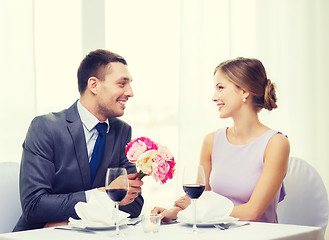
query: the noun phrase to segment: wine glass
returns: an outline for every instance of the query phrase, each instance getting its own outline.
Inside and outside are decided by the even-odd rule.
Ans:
[[[201,196],[204,191],[205,187],[205,176],[203,166],[199,165],[200,166],[188,166],[184,168],[183,177],[183,188],[188,197],[191,198],[192,202],[193,212],[193,227],[191,233],[195,233],[199,232],[196,225],[196,200]]]
[[[119,204],[125,197],[128,191],[129,186],[128,183],[127,172],[125,168],[108,168],[107,171],[105,183],[105,188],[106,192],[111,199],[115,202],[115,220],[116,230],[115,234],[116,236],[120,236],[121,234],[119,230]]]

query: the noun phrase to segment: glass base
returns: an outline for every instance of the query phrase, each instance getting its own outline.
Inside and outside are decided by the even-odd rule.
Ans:
[[[191,234],[199,234],[204,232],[195,226],[193,226],[192,229],[190,229],[184,233]]]
[[[203,232],[204,231],[198,229],[196,230],[191,230],[184,232],[187,234],[193,234],[197,235],[198,234],[202,234]]]
[[[114,232],[109,234],[108,236],[115,239],[124,239],[125,236],[123,232],[121,231],[117,232]]]

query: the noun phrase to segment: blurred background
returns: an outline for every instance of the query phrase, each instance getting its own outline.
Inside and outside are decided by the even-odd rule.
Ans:
[[[0,98],[1,116],[0,161],[11,161],[20,162],[22,146],[29,124],[35,116],[68,108],[78,97],[76,72],[80,62],[87,53],[98,48],[104,48],[122,55],[127,60],[129,69],[134,80],[132,84],[135,96],[128,101],[125,115],[121,118],[133,126],[133,137],[146,136],[167,146],[173,153],[177,162],[177,173],[174,178],[163,185],[149,178],[144,178],[143,194],[145,199],[144,211],[149,211],[156,205],[166,207],[171,207],[175,199],[183,193],[181,185],[181,166],[193,162],[198,162],[203,138],[207,133],[232,124],[230,120],[220,120],[216,105],[211,100],[213,93],[213,70],[222,61],[240,56],[257,58],[262,61],[270,78],[277,86],[278,108],[270,112],[263,110],[260,114],[261,121],[270,127],[288,135],[291,145],[291,156],[301,157],[318,170],[327,188],[329,184],[329,109],[326,98],[329,87],[329,0],[323,0],[124,0],[0,0],[0,51],[1,93]]]

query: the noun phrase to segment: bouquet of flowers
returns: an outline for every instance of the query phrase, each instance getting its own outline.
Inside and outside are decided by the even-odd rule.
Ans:
[[[151,175],[156,181],[160,181],[165,184],[167,180],[172,178],[175,171],[175,167],[176,163],[172,154],[167,147],[157,143],[148,138],[144,137],[140,137],[133,140],[127,144],[125,153],[127,157],[130,162],[135,163],[140,170],[137,176],[140,179],[147,175]]]

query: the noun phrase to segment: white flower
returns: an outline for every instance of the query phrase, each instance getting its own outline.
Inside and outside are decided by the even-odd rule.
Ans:
[[[142,154],[138,159],[136,163],[139,168],[143,173],[147,174],[151,174],[152,172],[152,166],[155,161],[156,153],[157,155],[157,150],[149,150]]]

